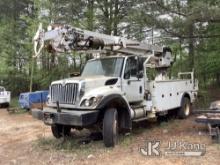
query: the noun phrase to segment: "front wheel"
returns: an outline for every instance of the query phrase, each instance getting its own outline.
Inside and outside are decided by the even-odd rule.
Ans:
[[[103,126],[103,137],[104,145],[107,147],[113,147],[117,144],[118,136],[118,114],[116,109],[114,108],[109,108],[111,109],[107,109],[104,115]]]
[[[179,108],[178,113],[178,118],[183,119],[187,118],[191,113],[191,104],[189,98],[185,97],[182,99],[180,110]]]
[[[58,139],[59,138],[63,137],[64,136],[70,136],[70,134],[71,128],[68,126],[61,125],[57,124],[55,124],[51,126],[51,130],[54,137]]]

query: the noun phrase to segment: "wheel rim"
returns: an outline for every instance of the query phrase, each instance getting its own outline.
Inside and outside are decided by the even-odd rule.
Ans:
[[[113,132],[115,136],[117,132],[117,120],[115,118],[113,126]]]
[[[113,137],[114,143],[117,143],[117,139],[118,127],[117,118],[117,114],[115,114],[115,118],[113,124],[113,131],[114,139]]]
[[[190,106],[187,102],[185,105],[185,115],[188,116],[190,112]]]

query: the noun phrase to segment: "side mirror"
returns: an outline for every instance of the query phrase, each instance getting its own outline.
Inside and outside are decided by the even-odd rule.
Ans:
[[[137,77],[138,79],[143,78],[143,72],[142,71],[137,73]]]
[[[130,79],[130,72],[126,72],[124,75],[124,79]]]

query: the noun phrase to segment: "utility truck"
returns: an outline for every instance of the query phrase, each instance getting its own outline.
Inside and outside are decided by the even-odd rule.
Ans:
[[[117,142],[118,134],[128,132],[132,130],[132,123],[167,115],[170,110],[176,110],[179,118],[183,119],[189,116],[191,112],[192,103],[195,101],[198,89],[198,83],[194,76],[194,72],[179,73],[177,79],[169,79],[168,73],[168,69],[174,62],[171,49],[167,47],[152,45],[131,40],[122,37],[107,35],[80,29],[67,25],[51,25],[48,31],[44,31],[41,24],[34,38],[35,57],[39,56],[42,49],[46,47],[49,51],[57,54],[75,51],[93,54],[95,57],[87,62],[80,76],[76,77],[59,80],[52,82],[50,86],[47,105],[43,110],[37,109],[32,110],[33,117],[44,121],[45,125],[50,125],[53,135],[57,138],[69,135],[71,128],[79,129],[86,128],[96,128],[102,130],[104,145],[108,147],[116,146]]]
[[[4,87],[0,86],[0,107],[4,107],[5,108],[9,106],[11,98],[11,94],[8,90],[7,92],[6,89]]]

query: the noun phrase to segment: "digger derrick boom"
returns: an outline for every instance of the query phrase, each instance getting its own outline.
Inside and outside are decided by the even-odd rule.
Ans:
[[[54,25],[50,26],[50,30],[46,31],[42,28],[42,24],[40,24],[37,32],[34,38],[34,43],[35,57],[39,56],[40,52],[45,46],[49,52],[61,53],[75,51],[82,52],[80,51],[87,52],[95,51],[99,52],[103,51],[106,52],[110,52],[121,53],[127,55],[136,55],[145,56],[149,57],[150,55],[154,55],[154,60],[150,60],[158,63],[153,66],[162,67],[168,67],[172,64],[173,60],[171,54],[171,50],[160,46],[152,45],[121,37],[108,35],[81,29],[68,25]],[[166,64],[160,62],[158,61],[165,61]],[[169,50],[169,53],[165,52],[165,51]]]

